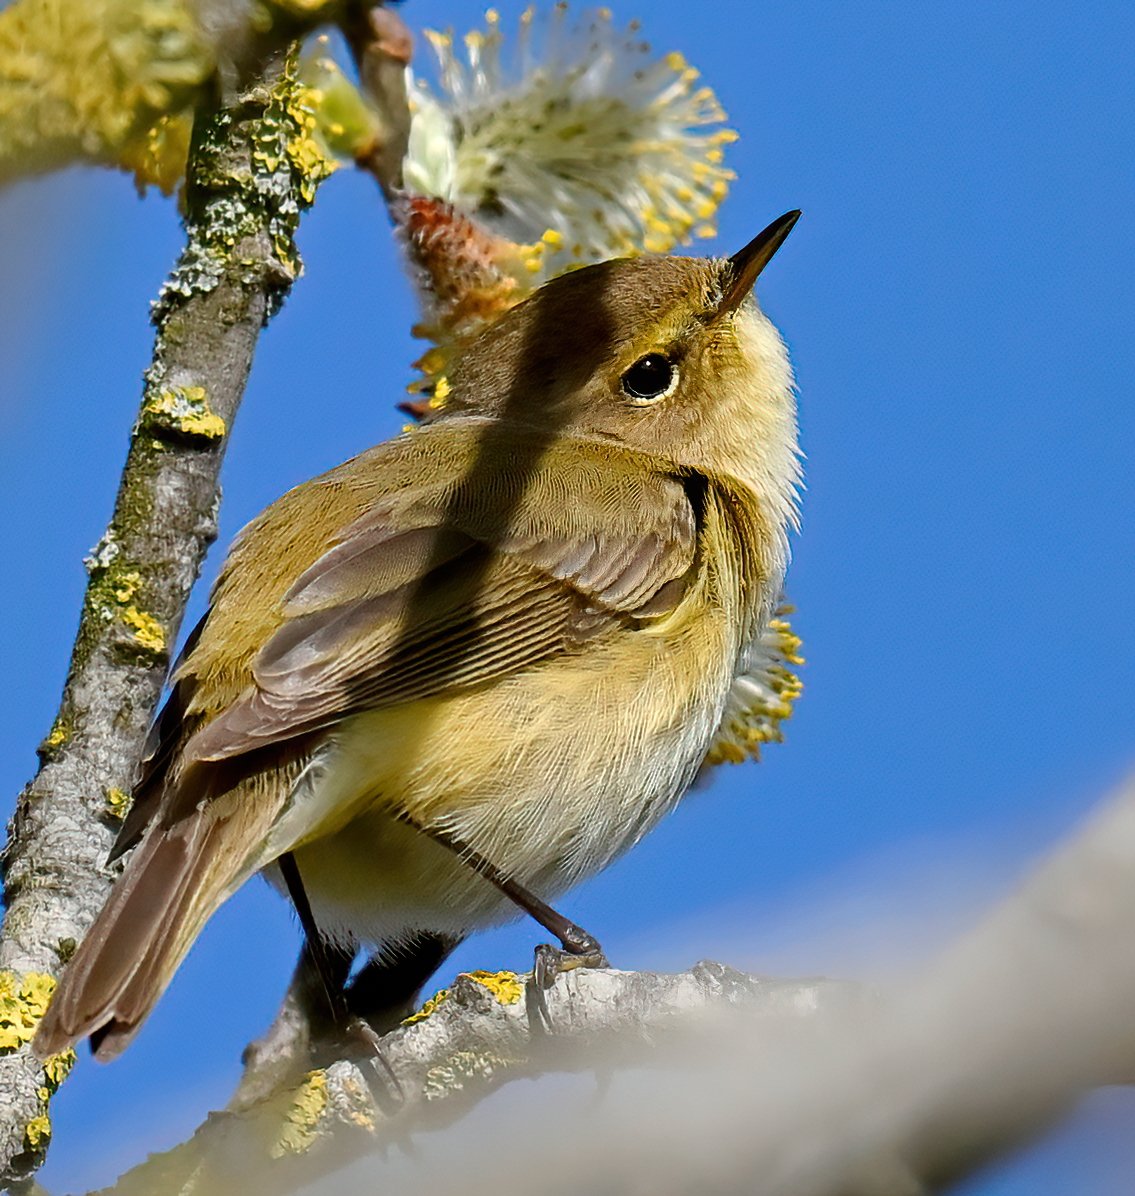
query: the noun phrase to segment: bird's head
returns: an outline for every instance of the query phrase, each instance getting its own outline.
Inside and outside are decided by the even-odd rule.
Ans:
[[[576,270],[549,282],[478,337],[453,364],[446,416],[483,415],[540,429],[550,436],[560,433],[606,439],[700,472],[726,474],[747,484],[787,518],[791,510],[798,471],[793,381],[785,345],[752,294],[755,282],[797,220],[799,211],[783,215],[731,258],[647,257],[615,260]]]

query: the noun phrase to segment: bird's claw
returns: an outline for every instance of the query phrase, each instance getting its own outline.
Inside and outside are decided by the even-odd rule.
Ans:
[[[531,987],[532,1001],[543,1025],[550,1028],[551,1024],[545,993],[555,982],[559,975],[578,968],[606,968],[610,965],[598,941],[578,928],[572,927],[578,934],[565,941],[563,948],[544,943],[536,947]]]
[[[373,1066],[361,1069],[376,1103],[380,1109],[388,1109],[403,1104],[405,1100],[405,1092],[399,1079],[382,1049],[381,1037],[369,1023],[357,1015],[353,1015],[343,1024],[342,1031],[344,1045],[358,1047],[360,1055],[368,1055]],[[380,1083],[379,1076],[384,1072],[388,1083]]]

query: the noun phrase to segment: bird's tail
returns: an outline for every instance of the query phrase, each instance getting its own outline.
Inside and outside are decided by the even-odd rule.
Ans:
[[[206,808],[166,828],[155,822],[137,847],[91,929],[69,963],[33,1041],[35,1053],[43,1059],[70,1046],[89,1034],[95,1056],[104,1061],[124,1050],[169,983],[207,919],[252,870],[233,849],[257,840],[244,837],[257,828],[233,826],[241,816],[219,817]]]

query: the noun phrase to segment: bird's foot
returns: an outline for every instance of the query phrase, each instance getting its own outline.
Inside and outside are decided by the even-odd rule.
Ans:
[[[377,1106],[383,1111],[389,1111],[405,1103],[405,1093],[399,1078],[382,1050],[380,1034],[365,1020],[357,1015],[351,1015],[340,1027],[341,1042],[348,1052],[358,1056],[362,1072]]]
[[[562,946],[558,947],[545,943],[536,947],[531,987],[532,1003],[542,1023],[550,1029],[551,1023],[545,993],[555,982],[559,975],[578,968],[606,968],[610,965],[598,941],[580,927],[571,924],[561,939]]]

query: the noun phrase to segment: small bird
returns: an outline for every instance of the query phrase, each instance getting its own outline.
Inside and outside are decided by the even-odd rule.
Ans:
[[[327,983],[331,953],[348,962],[361,944],[374,947],[381,1006],[404,1005],[463,936],[527,910],[559,939],[568,958],[602,965],[599,943],[544,903],[633,846],[683,796],[709,751],[746,652],[766,625],[782,587],[799,476],[793,381],[784,343],[751,294],[756,279],[800,216],[788,212],[732,258],[643,257],[599,263],[552,280],[482,333],[452,361],[448,402],[437,417],[286,493],[241,532],[173,674],[112,859],[132,852],[105,906],[66,969],[34,1042],[45,1057],[89,1035],[98,1058],[114,1057],[138,1030],[211,914],[258,870],[292,896]]]

